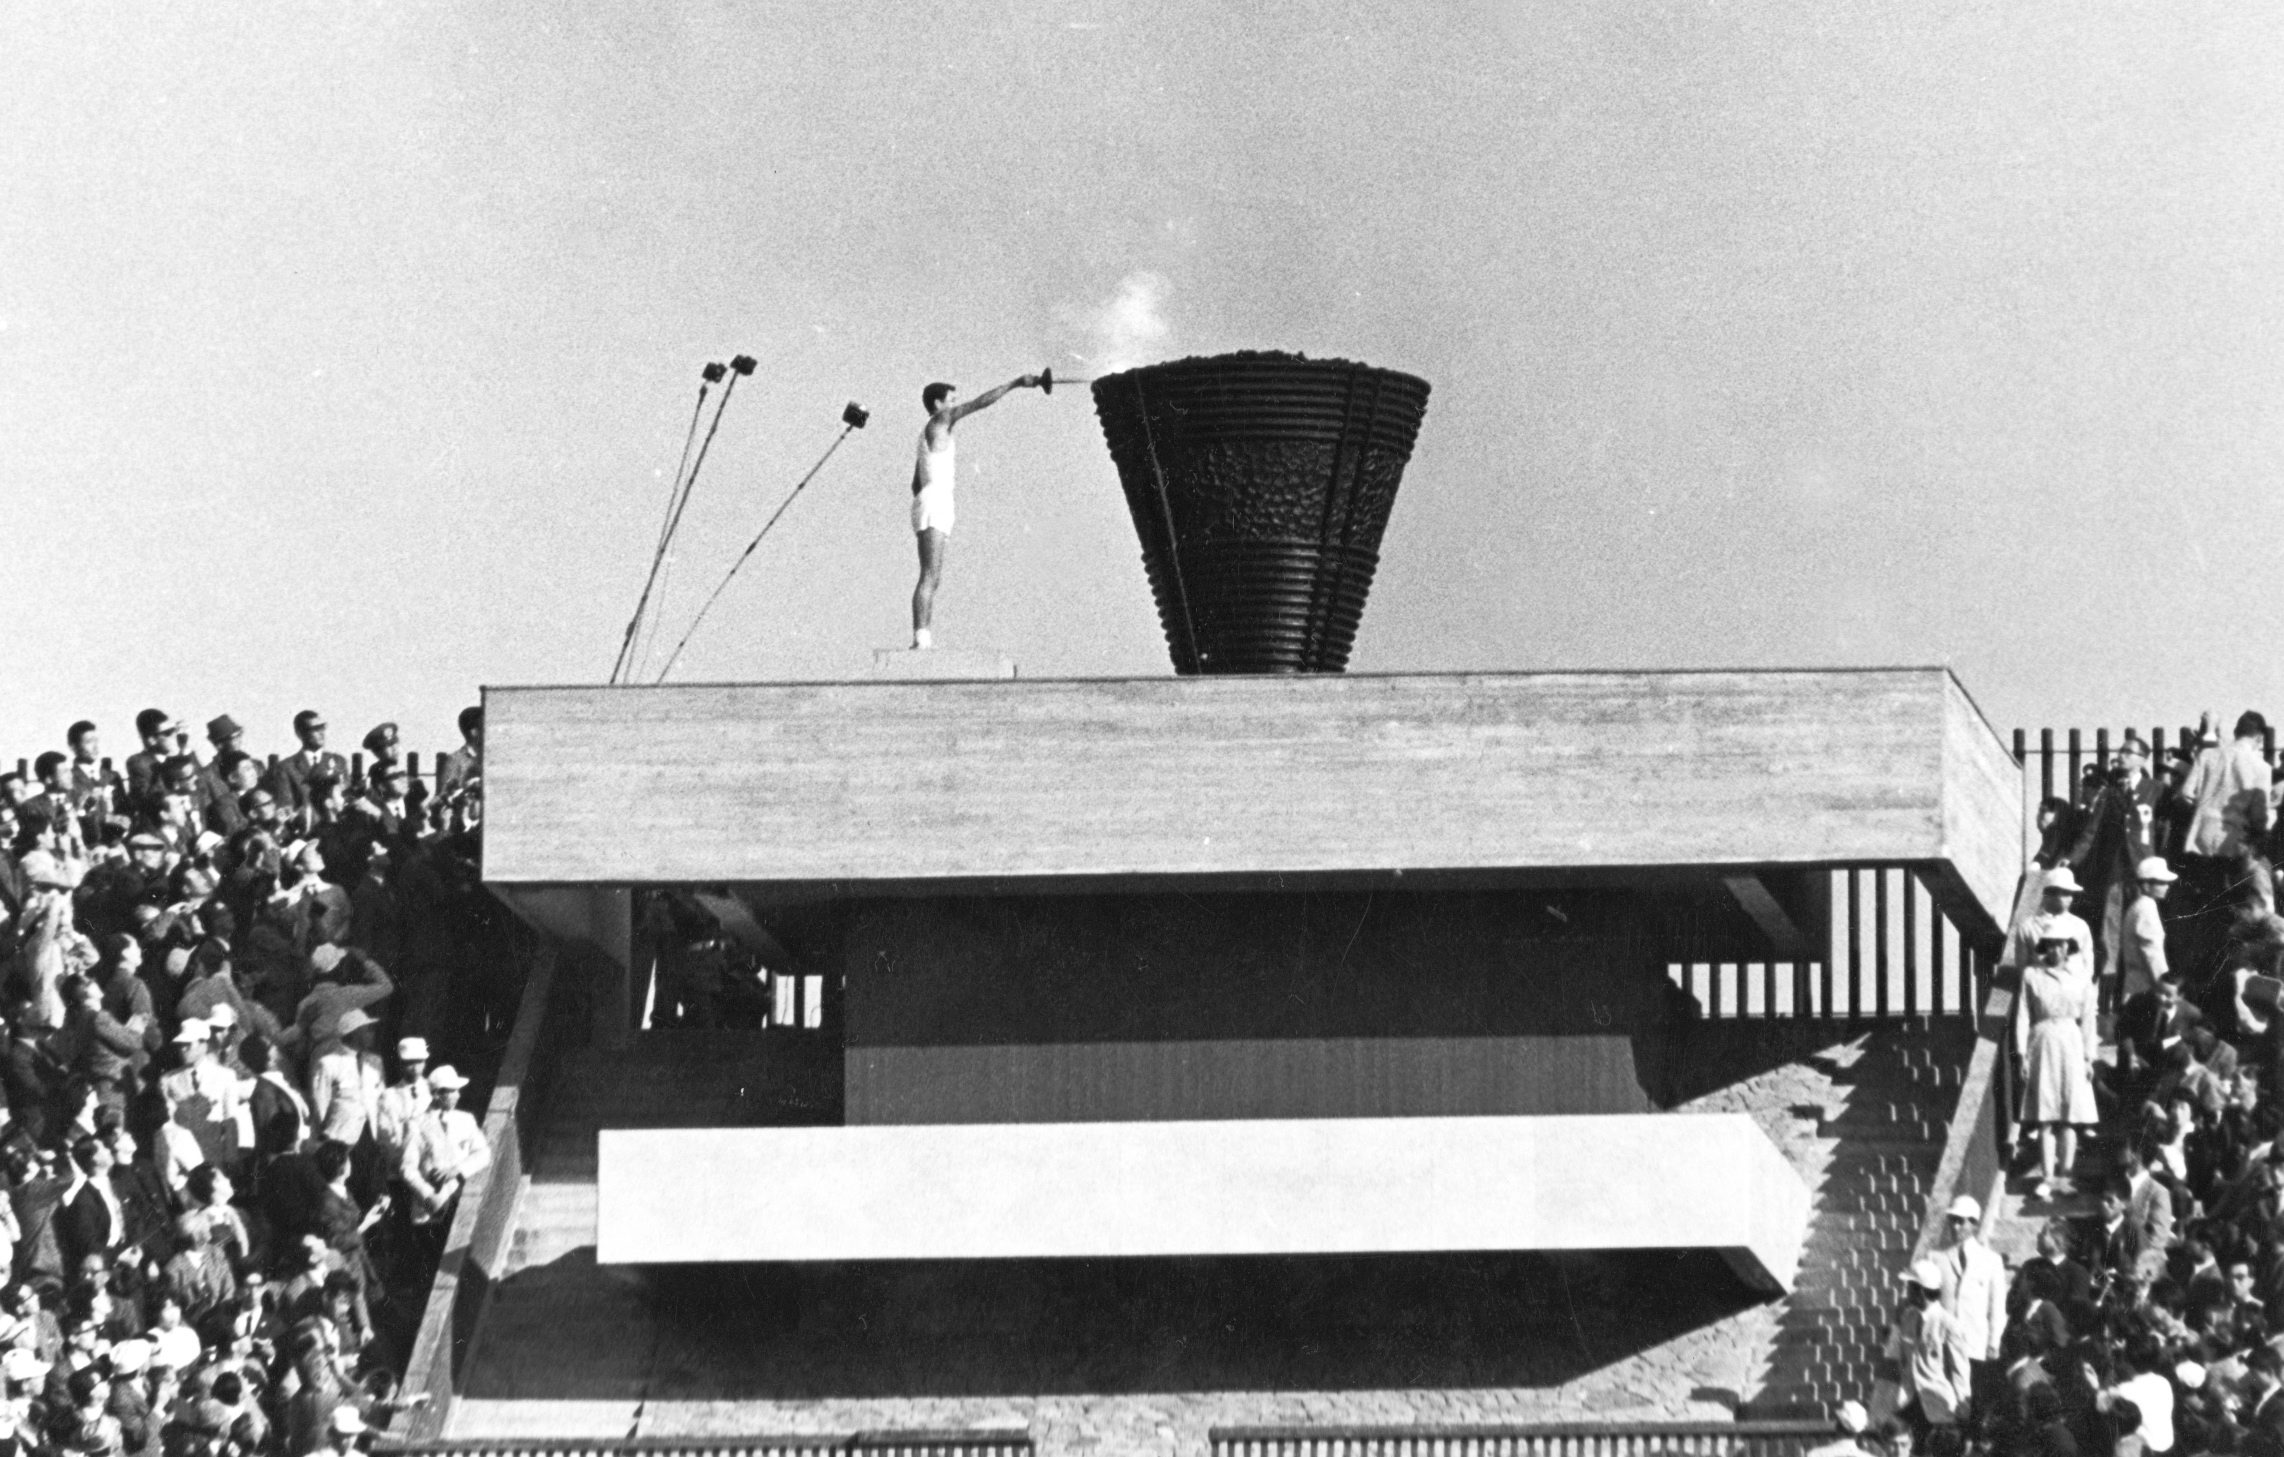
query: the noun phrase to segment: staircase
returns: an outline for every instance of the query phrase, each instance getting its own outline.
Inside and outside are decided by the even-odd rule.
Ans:
[[[652,1370],[649,1307],[656,1294],[643,1276],[595,1265],[597,1129],[825,1124],[839,1121],[839,1054],[814,1033],[790,1031],[644,1032],[625,1050],[574,1049],[563,1052],[543,1093],[541,1125],[502,1269],[489,1295],[463,1384],[471,1398],[513,1398],[532,1389],[562,1390],[568,1383],[600,1400],[640,1400]]]
[[[1927,1201],[1975,1035],[1964,1020],[1914,1020],[1878,1027],[1857,1043],[1825,1055],[1839,1104],[1826,1103],[1815,1133],[1833,1141],[1815,1199],[1797,1283],[1778,1320],[1752,1414],[1831,1414],[1842,1401],[1869,1396],[1886,1327],[1901,1293],[1901,1280],[1927,1212]]]

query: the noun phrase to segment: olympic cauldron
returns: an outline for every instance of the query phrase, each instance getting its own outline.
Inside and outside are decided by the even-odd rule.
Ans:
[[[1144,562],[1176,672],[1182,674],[1339,673],[1346,665],[1378,560],[1379,546],[1425,410],[1430,385],[1417,377],[1345,360],[1313,360],[1294,354],[1249,351],[1149,366],[1099,377],[1090,387],[1142,546]]]

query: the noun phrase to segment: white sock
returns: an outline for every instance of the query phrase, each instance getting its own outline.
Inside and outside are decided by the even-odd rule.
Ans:
[[[931,649],[933,645],[932,632],[929,628],[915,628],[913,636],[913,650],[924,650]]]

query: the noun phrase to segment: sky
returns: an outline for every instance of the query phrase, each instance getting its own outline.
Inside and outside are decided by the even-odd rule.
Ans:
[[[678,535],[646,678],[857,400],[871,410],[738,575],[674,667],[675,681],[858,677],[908,634],[910,461],[928,380],[979,389],[1051,364],[1060,374],[1249,347],[1343,356],[1422,375],[1435,387],[1350,667],[1358,671],[1951,664],[1997,727],[2150,724],[2284,705],[2275,555],[2284,525],[2284,10],[2224,4],[1435,0],[1403,5],[1007,0],[860,7],[748,3],[56,7],[0,0],[0,466],[10,630],[0,636],[0,758],[38,753],[83,715],[124,755],[138,708],[242,719],[255,749],[286,751],[295,709],[320,708],[342,742],[385,718],[433,752],[482,685],[604,681],[645,575],[705,362],[749,352]],[[1029,677],[1170,673],[1117,481],[1084,389],[1018,394],[961,425],[961,514],[937,611],[940,643],[1008,653]]]

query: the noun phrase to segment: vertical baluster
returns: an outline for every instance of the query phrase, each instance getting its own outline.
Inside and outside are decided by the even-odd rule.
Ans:
[[[1904,1001],[1903,1010],[1906,1017],[1916,1016],[1919,1010],[1917,923],[1918,884],[1915,873],[1907,869],[1902,874],[1902,962]]]
[[[1829,1018],[1833,1016],[1835,981],[1838,974],[1838,963],[1832,943],[1831,926],[1839,920],[1835,912],[1839,888],[1836,878],[1846,876],[1846,871],[1826,872],[1827,941],[1819,975],[1820,994],[1815,1011],[1820,1017]]]
[[[1874,884],[1874,968],[1876,1013],[1882,1020],[1890,1015],[1891,1007],[1889,982],[1891,971],[1888,937],[1889,919],[1888,871],[1884,867],[1873,870]]]
[[[1858,872],[1852,868],[1846,872],[1848,876],[1847,957],[1848,1014],[1851,1020],[1860,1018],[1862,1012],[1861,897]]]
[[[1938,900],[1929,895],[1929,917],[1930,982],[1932,997],[1931,1010],[1938,1014],[1944,1013],[1946,1000],[1952,1000],[1955,1010],[1972,1016],[1973,1007],[1963,987],[1954,988],[1947,985],[1947,962],[1945,940],[1950,921]],[[1953,1000],[1946,995],[1955,991],[1960,994]]]
[[[2067,744],[2069,785],[2067,795],[2072,804],[2082,804],[2081,788],[2082,780],[2083,750],[2081,730],[2072,728],[2067,731]]]

